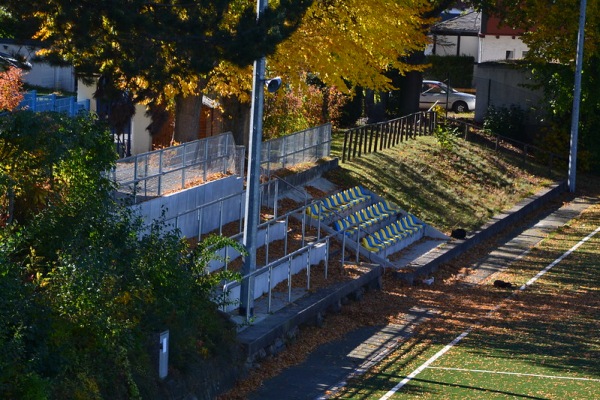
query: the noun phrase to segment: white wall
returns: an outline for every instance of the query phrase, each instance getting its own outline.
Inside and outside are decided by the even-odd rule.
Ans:
[[[3,43],[5,44],[0,44],[0,51],[9,54],[18,54],[29,60],[32,65],[31,70],[24,72],[23,81],[31,85],[35,85],[54,90],[58,90],[71,92],[75,92],[75,77],[73,67],[58,67],[52,66],[46,63],[30,61],[35,57],[35,53],[40,49],[37,47]]]
[[[511,36],[499,36],[487,35],[484,37],[479,38],[480,49],[479,54],[478,63],[493,61],[506,60],[506,51],[512,51],[515,59],[522,59],[524,52],[528,51],[528,46],[524,44],[518,36],[513,37]]]
[[[96,89],[94,84],[88,86],[84,84],[82,80],[78,80],[76,97],[77,95],[77,101],[90,100],[90,111],[96,112],[97,108],[96,100],[94,99],[93,95]]]
[[[152,150],[152,139],[149,133],[146,129],[149,126],[151,119],[145,115],[147,109],[144,105],[136,104],[135,109],[135,114],[132,119],[131,134],[131,155],[134,155],[147,152]],[[85,85],[82,80],[78,80],[77,91],[77,101],[80,101],[88,99],[90,100],[90,111],[95,112],[97,111],[97,104],[93,97],[93,95],[96,89],[95,83],[89,85]]]
[[[145,115],[147,110],[146,106],[138,104],[134,107],[136,111],[132,121],[131,129],[132,137],[131,154],[134,155],[150,151],[152,150],[152,139],[147,128],[151,124],[151,119]]]
[[[522,59],[528,50],[528,46],[524,44],[518,36],[501,36],[487,35],[483,37],[475,37],[469,36],[461,37],[460,55],[472,56],[475,57],[476,63],[505,60],[507,51],[513,51],[513,59]],[[433,43],[429,44],[425,52],[426,56],[432,54],[443,56],[452,56],[456,55],[458,36],[450,36],[438,35],[436,41],[435,53],[433,53]]]

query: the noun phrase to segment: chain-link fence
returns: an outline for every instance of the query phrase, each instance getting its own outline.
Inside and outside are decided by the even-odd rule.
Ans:
[[[216,136],[129,157],[118,160],[116,167],[112,172],[112,177],[118,186],[117,192],[119,197],[132,197],[135,203],[151,197],[159,196],[180,190],[227,175],[238,175],[243,176],[244,166],[244,147],[236,146],[231,132]]]
[[[326,124],[320,126],[303,130],[287,136],[266,141],[262,143],[261,154],[261,167],[266,175],[270,176],[272,171],[303,163],[312,162],[330,155],[331,147],[331,124]]]

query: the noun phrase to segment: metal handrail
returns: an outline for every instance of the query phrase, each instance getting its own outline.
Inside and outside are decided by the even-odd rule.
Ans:
[[[269,275],[268,279],[269,283],[268,294],[268,303],[267,312],[271,314],[272,308],[272,277],[273,269],[283,264],[287,261],[288,265],[288,274],[287,278],[288,282],[288,302],[292,301],[291,297],[292,281],[293,274],[291,272],[291,260],[297,255],[308,252],[307,259],[309,264],[307,273],[310,273],[310,250],[320,244],[325,242],[326,248],[326,253],[329,254],[329,247],[330,235],[320,240],[311,243],[301,248],[296,250],[281,258],[243,276],[240,281],[243,281],[247,279],[252,282],[251,279],[263,274],[268,273]],[[225,297],[232,286],[239,285],[239,281],[225,282],[222,288],[222,294]],[[326,257],[325,268],[324,273],[326,278],[328,271],[328,257]],[[248,297],[246,305],[250,303],[250,291],[247,292]],[[310,277],[307,280],[307,289],[310,289]],[[249,322],[250,318],[250,314],[246,314],[246,321]]]

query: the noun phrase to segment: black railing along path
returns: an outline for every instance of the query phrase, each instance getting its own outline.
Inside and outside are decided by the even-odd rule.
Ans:
[[[431,135],[433,132],[437,123],[437,114],[433,111],[423,111],[395,119],[374,124],[365,125],[347,130],[345,134],[342,155],[342,162],[350,161],[352,158],[360,157],[364,154],[376,152],[395,146],[408,139],[423,135]]]

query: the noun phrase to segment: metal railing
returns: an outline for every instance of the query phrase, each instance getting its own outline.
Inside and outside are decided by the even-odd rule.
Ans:
[[[346,250],[353,252],[357,264],[359,263],[361,254],[360,238],[370,232],[357,224],[353,224],[343,229],[321,237],[320,232],[320,218],[317,222],[317,236],[314,241],[304,244],[306,222],[303,221],[307,218],[306,211],[307,205],[286,214],[285,219],[300,212],[303,216],[302,233],[302,247],[289,253],[285,252],[284,256],[274,261],[269,262],[267,253],[266,265],[252,272],[241,277],[240,281],[224,282],[221,291],[221,299],[228,299],[231,288],[242,282],[256,282],[257,278],[267,274],[268,289],[266,293],[267,313],[272,313],[273,288],[283,281],[287,281],[286,287],[287,293],[287,303],[293,302],[292,296],[293,278],[295,274],[291,268],[293,259],[307,252],[306,273],[306,291],[311,289],[311,271],[310,252],[320,245],[325,245],[324,278],[327,280],[331,255],[331,246],[332,240],[338,240],[341,245],[340,262],[343,266],[346,262]],[[285,279],[275,283],[273,275],[275,269],[287,263],[287,275]],[[350,239],[346,233],[350,229],[356,230],[351,236],[356,237],[356,240]],[[250,293],[256,291],[248,291],[246,304],[250,304]],[[334,211],[338,219],[344,216]],[[225,302],[224,311],[231,302]],[[246,322],[249,322],[250,316],[246,314]],[[348,246],[348,240],[353,242],[352,246]],[[287,249],[287,235],[285,248]],[[270,221],[265,224],[274,222]]]
[[[306,269],[307,273],[306,286],[306,290],[310,290],[311,284],[311,273],[310,252],[318,246],[325,244],[325,253],[329,255],[330,235],[317,241],[311,243],[306,246],[296,250],[279,259],[268,264],[242,277],[242,281],[247,280],[250,282],[255,282],[257,278],[268,273],[267,282],[268,280],[267,299],[267,314],[273,311],[272,307],[273,291],[274,287],[281,282],[274,283],[273,274],[274,269],[287,263],[287,283],[286,287],[287,291],[287,300],[289,304],[293,301],[292,296],[293,278],[294,274],[291,267],[294,258],[304,253],[307,253],[307,262]],[[223,283],[222,294],[223,298],[227,298],[231,287],[240,283],[237,281]],[[324,276],[327,280],[328,270],[328,257],[325,257]],[[245,304],[250,304],[250,291],[248,291],[246,302]],[[251,316],[246,314],[246,322],[249,322]]]
[[[267,176],[271,176],[271,172],[276,170],[303,163],[312,162],[330,155],[332,138],[331,135],[331,124],[323,125],[297,132],[290,135],[266,141],[262,143],[261,152],[261,167],[265,172]]]
[[[231,132],[220,135],[194,141],[150,152],[140,154],[118,160],[116,166],[112,172],[112,179],[117,185],[119,194],[133,196],[134,203],[141,199],[149,197],[159,196],[199,184],[221,174],[225,175],[232,174],[243,176],[243,149],[236,146]]]

